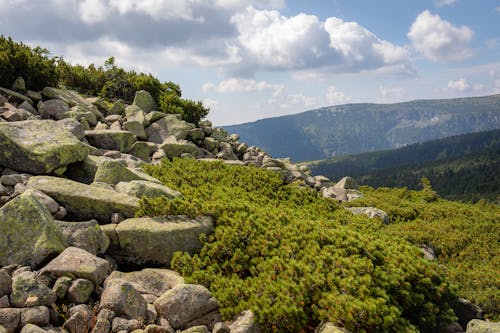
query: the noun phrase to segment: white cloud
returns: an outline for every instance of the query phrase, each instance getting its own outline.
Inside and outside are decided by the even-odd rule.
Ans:
[[[448,83],[448,89],[462,92],[470,89],[471,87],[470,85],[465,78],[460,78],[456,80],[450,80]]]
[[[260,92],[268,90],[274,91],[273,95],[278,95],[284,88],[284,86],[280,84],[272,84],[268,82],[264,81],[256,81],[252,79],[231,78],[220,82],[216,85],[210,82],[203,84],[203,91],[207,92],[211,90],[222,93],[252,92]]]
[[[218,101],[213,99],[208,98],[203,100],[203,105],[207,107],[212,111],[214,111],[219,106],[219,102]]]
[[[498,8],[497,6],[495,10],[498,12],[500,12],[500,6],[498,6]]]
[[[100,0],[85,0],[79,4],[79,9],[82,19],[86,23],[91,24],[105,20],[109,12],[109,8]]]
[[[343,104],[347,103],[350,99],[346,96],[344,92],[339,91],[335,86],[328,86],[327,88],[326,99],[329,105],[336,105]]]
[[[459,61],[468,58],[472,55],[472,51],[467,46],[471,40],[474,33],[469,27],[465,26],[458,27],[454,26],[449,22],[443,19],[438,15],[434,15],[426,10],[418,15],[415,21],[412,25],[407,35],[412,42],[415,49],[424,55],[428,59],[437,62],[442,62]]]
[[[287,95],[287,103],[282,104],[281,107],[289,107],[292,105],[302,105],[306,107],[312,107],[316,105],[316,99],[312,97],[305,96],[304,94],[300,93],[296,94],[291,94]]]
[[[436,4],[437,7],[448,6],[446,5],[451,5],[455,4],[458,0],[437,0],[435,4]]]
[[[282,16],[277,10],[258,10],[250,6],[246,11],[233,16],[231,20],[235,25],[238,32],[237,41],[234,45],[239,49],[239,54],[243,60],[239,65],[253,71],[257,69],[286,70],[301,70],[315,68],[326,68],[331,72],[349,72],[354,73],[392,67],[409,73],[413,71],[409,58],[409,51],[404,47],[398,46],[379,38],[355,22],[346,22],[338,18],[328,18],[325,22],[321,22],[317,16],[302,14],[290,17]]]

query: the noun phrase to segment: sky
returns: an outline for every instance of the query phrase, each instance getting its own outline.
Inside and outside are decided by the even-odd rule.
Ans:
[[[210,109],[209,119],[217,126],[235,124],[300,112],[326,106],[350,103],[391,103],[417,99],[454,98],[500,93],[500,0],[240,0],[0,0],[0,34],[33,46],[40,46],[74,64],[88,65],[92,63],[99,65],[113,55],[118,65],[127,69],[153,74],[162,81],[174,81],[180,85],[186,98],[203,101]]]

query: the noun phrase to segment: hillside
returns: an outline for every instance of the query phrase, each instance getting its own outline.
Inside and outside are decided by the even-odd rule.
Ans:
[[[355,178],[362,184],[377,187],[407,187],[411,189],[418,189],[422,177],[428,178],[437,192],[444,197],[453,200],[476,201],[482,198],[497,202],[500,194],[500,177],[498,173],[500,166],[500,130],[493,130],[484,132],[468,134],[406,146],[398,149],[343,156],[324,160],[306,163],[314,174],[321,174],[333,179],[338,179],[348,174]]]
[[[392,104],[350,104],[323,108],[293,115],[265,119],[250,123],[223,127],[230,132],[240,133],[242,139],[249,144],[260,146],[274,156],[281,157],[290,157],[296,161],[314,160],[350,154],[401,147],[410,144],[467,133],[491,130],[500,127],[500,94],[491,96],[436,100],[421,100]]]

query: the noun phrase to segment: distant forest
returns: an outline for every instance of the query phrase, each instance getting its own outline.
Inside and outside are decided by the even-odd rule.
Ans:
[[[399,149],[344,156],[320,161],[310,162],[309,166],[315,175],[321,174],[335,180],[347,175],[353,177],[362,184],[377,187],[407,187],[411,189],[418,189],[422,176],[430,180],[433,187],[442,197],[452,200],[476,202],[481,199],[499,203],[500,199],[500,130],[494,130],[485,132],[466,134],[407,146]]]

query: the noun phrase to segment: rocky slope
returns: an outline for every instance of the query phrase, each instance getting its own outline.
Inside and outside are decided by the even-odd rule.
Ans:
[[[183,121],[177,116],[156,111],[156,105],[147,91],[138,91],[131,106],[117,100],[112,106],[97,98],[85,98],[71,91],[47,87],[41,93],[26,90],[20,78],[11,90],[0,87],[0,266],[0,332],[176,332],[260,332],[249,310],[228,322],[222,321],[218,302],[205,287],[185,283],[180,275],[168,269],[174,251],[196,252],[201,246],[199,236],[213,231],[214,221],[208,217],[189,219],[184,216],[172,216],[133,218],[141,197],[165,196],[172,199],[183,195],[141,171],[140,167],[146,163],[156,163],[163,158],[193,158],[209,163],[217,159],[232,164],[251,165],[279,172],[284,182],[299,181],[322,192],[324,196],[340,200],[353,200],[361,195],[352,179],[346,178],[334,185],[325,177],[311,177],[305,168],[300,168],[286,159],[275,159],[257,147],[250,147],[239,141],[238,135],[228,135],[224,130],[213,128],[209,121],[202,121],[199,126]],[[368,207],[354,211],[385,220],[387,216],[383,211]],[[469,319],[480,317],[480,311],[473,306],[463,303]],[[329,323],[318,328],[318,332],[335,332],[339,329]]]
[[[239,133],[244,141],[261,147],[274,156],[281,157],[290,157],[295,161],[315,160],[350,154],[401,147],[405,145],[437,139],[461,134],[495,129],[500,127],[500,94],[491,96],[436,100],[421,100],[392,104],[351,104],[327,107],[298,114],[259,120],[254,122],[224,127],[229,131]]]

